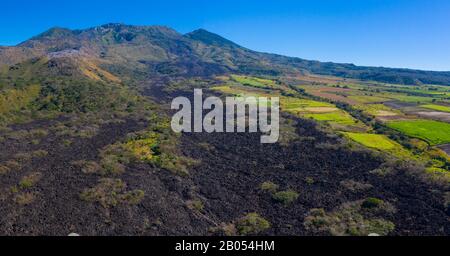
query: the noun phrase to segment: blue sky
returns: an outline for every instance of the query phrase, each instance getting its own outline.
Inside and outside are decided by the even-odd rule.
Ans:
[[[450,0],[315,0],[305,1],[299,0],[271,1],[267,0],[227,1],[200,0],[194,1],[185,0],[159,1],[97,1],[93,0],[65,1],[42,0],[32,2],[4,1],[1,6],[0,25],[0,45],[14,45],[50,28],[56,26],[75,29],[85,28],[112,22],[140,25],[167,25],[183,33],[199,28],[203,28],[219,34],[248,48],[260,51],[269,52],[315,60],[353,63],[361,65],[416,68],[421,69],[450,71]]]

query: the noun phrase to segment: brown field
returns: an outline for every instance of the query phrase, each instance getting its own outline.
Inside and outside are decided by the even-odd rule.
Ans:
[[[324,113],[336,111],[339,109],[332,107],[306,107],[305,110],[309,112],[318,113]]]
[[[431,119],[447,122],[450,122],[450,113],[435,111],[429,111],[431,112],[425,111],[422,111],[414,113],[420,116]]]
[[[376,115],[378,117],[383,117],[394,116],[398,116],[398,114],[394,112],[382,110],[379,110]]]
[[[336,93],[347,93],[353,91],[350,89],[345,88],[325,87],[321,87],[315,88],[310,87],[306,88],[307,93],[309,93],[315,96],[328,99],[330,100],[344,102],[353,105],[357,104],[357,101],[354,100],[344,96],[335,94]]]

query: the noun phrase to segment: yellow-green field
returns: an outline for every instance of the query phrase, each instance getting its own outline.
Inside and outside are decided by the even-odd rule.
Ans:
[[[421,107],[433,110],[445,112],[450,112],[450,107],[441,105],[433,104],[427,104],[425,105],[421,105]]]
[[[344,132],[345,135],[354,141],[368,147],[383,150],[391,150],[399,147],[400,145],[386,137],[386,136],[378,134],[358,133]]]
[[[211,89],[227,94],[238,96],[261,96],[268,97],[275,96],[280,97],[280,104],[281,110],[304,118],[314,119],[316,121],[328,123],[338,130],[348,131],[359,130],[369,130],[362,122],[359,122],[346,112],[337,108],[334,104],[308,99],[293,97],[282,96],[276,91],[272,91],[269,94],[266,90],[250,87],[226,85],[214,87]]]
[[[382,151],[391,153],[399,157],[405,157],[409,158],[413,157],[412,154],[399,144],[396,142],[388,138],[387,136],[379,134],[361,133],[344,132],[343,134],[350,139],[366,147]]]
[[[448,123],[430,120],[420,119],[418,120],[412,120],[392,121],[387,123],[387,126],[391,128],[399,131],[409,136],[419,138],[428,142],[432,145],[446,144],[450,142],[450,124]]]
[[[246,86],[250,86],[260,88],[274,88],[277,86],[276,85],[275,81],[267,79],[260,78],[256,77],[246,76],[232,75],[231,78],[234,81]]]

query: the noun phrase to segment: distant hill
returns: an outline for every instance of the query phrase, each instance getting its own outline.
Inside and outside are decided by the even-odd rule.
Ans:
[[[131,69],[165,75],[206,76],[216,74],[237,73],[273,75],[303,73],[309,73],[389,83],[417,85],[424,84],[435,84],[450,85],[450,72],[441,72],[379,67],[365,67],[347,64],[314,61],[254,51],[245,48],[216,34],[200,29],[183,35],[170,28],[161,26],[133,26],[121,24],[107,24],[102,26],[81,30],[72,30],[61,28],[53,28],[14,47],[0,47],[0,65],[12,65],[32,58],[69,56],[81,56],[85,59],[93,59],[112,69]]]

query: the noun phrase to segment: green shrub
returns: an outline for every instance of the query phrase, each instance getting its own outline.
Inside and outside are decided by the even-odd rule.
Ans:
[[[19,187],[22,189],[27,189],[33,187],[41,178],[42,174],[39,172],[35,172],[23,177],[19,183]]]
[[[130,204],[137,204],[142,201],[145,195],[144,191],[138,190],[126,191],[126,184],[120,179],[102,178],[96,186],[92,188],[86,189],[81,193],[80,198],[83,200],[91,202],[97,202],[105,208],[114,207],[121,203]]]
[[[361,205],[362,208],[372,209],[373,208],[377,208],[383,205],[384,201],[380,199],[371,197],[364,200]]]
[[[366,236],[372,233],[376,233],[380,235],[387,235],[394,230],[395,226],[392,222],[373,216],[369,218],[363,215],[363,209],[361,206],[364,201],[357,201],[343,204],[339,207],[330,212],[325,212],[324,209],[312,209],[304,220],[304,224],[306,229],[318,234],[328,234],[338,236],[344,236],[348,235],[353,236]],[[392,210],[387,208],[386,212]]]
[[[340,185],[349,190],[350,191],[355,192],[367,190],[372,188],[373,187],[371,184],[363,183],[352,180],[344,180],[340,182]]]
[[[235,226],[237,230],[240,235],[244,235],[257,234],[266,230],[270,228],[271,226],[269,222],[258,214],[256,213],[250,213],[245,216],[237,221]]]
[[[19,153],[16,153],[14,156],[14,158],[18,161],[24,163],[22,162],[27,162],[31,160],[33,156],[32,155],[31,153],[23,152]]]
[[[40,142],[41,141],[37,139],[33,139],[32,141],[31,139],[31,144],[34,145],[38,145]]]
[[[21,166],[17,161],[13,160],[9,160],[5,162],[5,166],[6,166],[13,170],[17,170],[21,168]]]
[[[23,193],[16,195],[14,198],[14,200],[17,204],[22,205],[26,205],[30,204],[34,201],[35,197],[36,196],[32,193]]]
[[[268,181],[261,183],[260,188],[262,190],[267,192],[274,193],[278,190],[279,186],[276,184],[272,182]]]
[[[40,137],[46,137],[48,135],[48,131],[44,129],[34,129],[29,131],[29,136],[33,138]]]
[[[19,188],[15,185],[16,186],[11,186],[10,188],[10,192],[14,194],[19,192]]]
[[[305,181],[308,185],[311,185],[315,183],[315,180],[311,177],[307,177],[306,176]]]
[[[108,155],[108,156],[103,157],[101,161],[101,165],[105,174],[111,174],[116,175],[121,174],[125,172],[125,167],[116,156],[112,155]]]
[[[192,210],[195,210],[201,212],[199,211],[203,211],[204,207],[204,205],[202,201],[198,199],[194,199],[196,200],[190,200],[186,202],[187,207]]]
[[[286,205],[292,203],[297,200],[299,196],[298,193],[292,190],[289,190],[285,191],[281,191],[274,194],[272,195],[273,199],[277,201]]]
[[[73,165],[77,167],[80,167],[82,172],[86,174],[89,174],[98,173],[101,171],[101,167],[97,162],[93,161],[79,160],[80,161],[75,161],[71,163]]]
[[[32,154],[32,157],[40,158],[44,157],[48,155],[48,152],[45,150],[38,150],[34,151],[30,154]]]
[[[140,203],[143,199],[145,195],[145,192],[142,190],[134,190],[125,193],[121,195],[119,195],[121,201],[126,203],[128,204],[135,205]]]
[[[0,175],[2,175],[7,173],[11,170],[10,169],[9,167],[4,165],[0,165]]]
[[[69,146],[73,143],[72,141],[68,139],[64,139],[62,142],[64,146],[68,147]]]

